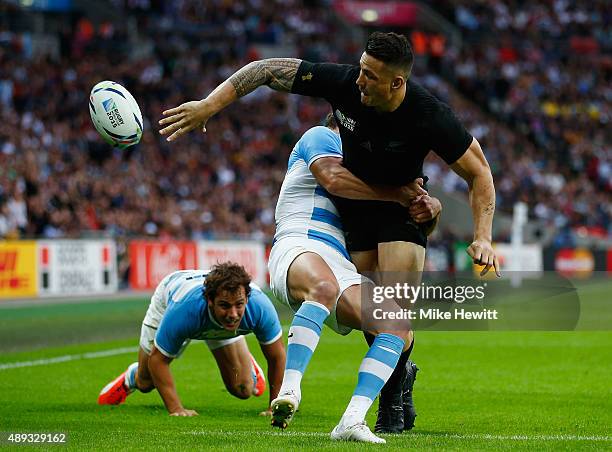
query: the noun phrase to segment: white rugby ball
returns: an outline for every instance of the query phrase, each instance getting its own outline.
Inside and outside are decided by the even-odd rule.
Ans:
[[[132,95],[121,85],[112,81],[103,81],[96,84],[91,90],[89,102],[89,107],[91,118],[96,129],[107,143],[119,148],[124,149],[138,143],[142,137],[143,129],[143,121],[141,112],[137,103]]]

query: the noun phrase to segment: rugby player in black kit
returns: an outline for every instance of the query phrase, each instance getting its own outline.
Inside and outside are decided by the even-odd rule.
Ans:
[[[341,134],[344,159],[342,165],[333,159],[315,169],[322,176],[335,180],[335,193],[349,199],[335,198],[342,220],[351,257],[359,272],[378,270],[381,275],[404,274],[417,274],[423,270],[428,227],[440,209],[425,192],[419,194],[415,204],[408,208],[353,188],[362,183],[391,186],[404,186],[422,176],[424,158],[432,150],[467,182],[474,225],[473,240],[467,251],[475,263],[484,265],[483,274],[493,267],[499,276],[499,264],[491,243],[495,195],[491,171],[477,140],[468,133],[449,108],[417,83],[410,80],[413,56],[408,40],[403,35],[376,32],[370,36],[358,66],[326,63],[314,63],[292,58],[275,58],[252,62],[240,69],[203,100],[188,102],[166,111],[160,124],[166,126],[160,131],[170,142],[199,126],[204,132],[208,119],[234,101],[264,84],[275,90],[324,98],[330,103]],[[412,345],[402,355],[394,373],[381,393],[376,432],[398,432],[412,427],[415,413],[411,401],[411,387],[417,369],[408,359]]]

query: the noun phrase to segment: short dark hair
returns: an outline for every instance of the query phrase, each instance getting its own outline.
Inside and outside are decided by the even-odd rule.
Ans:
[[[334,129],[338,128],[337,122],[333,113],[331,112],[329,113],[328,113],[324,121],[324,126],[330,128],[330,129]]]
[[[240,287],[244,287],[246,298],[250,293],[250,286],[251,278],[242,265],[231,262],[225,262],[213,266],[206,277],[204,283],[204,299],[214,300],[218,293],[222,291],[226,291],[230,293],[234,293],[238,291]]]
[[[407,37],[393,32],[374,32],[368,38],[365,49],[367,54],[381,61],[386,64],[396,67],[403,70],[408,77],[413,66],[414,57],[411,45]]]

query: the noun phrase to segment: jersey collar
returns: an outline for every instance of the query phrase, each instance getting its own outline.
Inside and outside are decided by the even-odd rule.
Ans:
[[[215,318],[212,311],[210,310],[210,306],[207,300],[207,309],[209,318],[214,325],[222,329],[224,329],[223,327]]]

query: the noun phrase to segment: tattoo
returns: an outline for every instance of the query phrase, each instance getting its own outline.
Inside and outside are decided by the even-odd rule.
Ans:
[[[242,97],[251,92],[261,85],[267,85],[274,90],[290,92],[294,80],[302,60],[290,58],[272,58],[263,60],[252,62],[242,68],[230,77],[229,81],[235,89],[238,97]]]
[[[483,212],[486,215],[493,215],[495,208],[494,203],[492,202],[490,202],[485,208]]]

